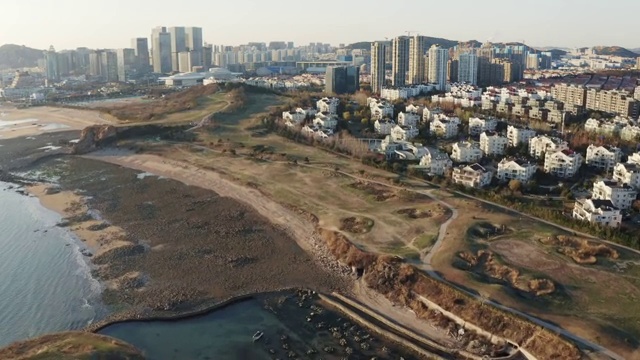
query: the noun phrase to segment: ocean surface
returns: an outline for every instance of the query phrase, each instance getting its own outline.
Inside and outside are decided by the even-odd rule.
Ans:
[[[51,332],[80,329],[91,323],[106,316],[107,310],[100,302],[100,284],[91,277],[89,261],[80,253],[83,245],[68,230],[54,226],[62,219],[58,214],[41,206],[37,198],[22,195],[8,188],[12,185],[0,181],[0,347],[15,341],[34,337]]]

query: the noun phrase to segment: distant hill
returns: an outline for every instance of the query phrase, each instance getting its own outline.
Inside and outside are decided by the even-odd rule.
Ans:
[[[625,48],[617,46],[597,46],[593,48],[594,52],[599,55],[609,55],[625,57],[630,57],[632,58],[639,57],[640,55]]]
[[[29,47],[11,44],[8,44],[0,46],[0,69],[6,69],[28,67],[36,67],[38,60],[43,58],[43,51],[38,49],[29,48]]]
[[[430,37],[426,36],[425,45],[428,48],[435,44],[437,44],[445,48],[451,48],[457,46],[459,43],[462,44],[472,45],[476,47],[480,47],[481,43],[475,40],[472,40],[464,42],[458,42],[458,41],[441,38]],[[370,50],[372,42],[359,42],[348,45],[347,48],[354,49],[359,49]],[[391,41],[391,39],[388,40]]]
[[[640,48],[635,48],[631,49],[628,49],[631,51],[637,54],[640,54]]]

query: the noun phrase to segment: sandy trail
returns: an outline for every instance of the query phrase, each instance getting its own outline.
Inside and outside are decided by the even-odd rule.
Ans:
[[[92,230],[91,226],[98,226],[105,223],[99,220],[87,220],[83,221],[74,222],[69,228],[74,234],[98,255],[102,254],[110,250],[130,244],[126,239],[126,233],[122,228],[114,226],[109,226],[103,229],[97,230]],[[58,213],[66,218],[70,218],[80,216],[87,214],[89,210],[83,197],[70,191],[63,191],[55,193],[47,193],[51,186],[46,184],[39,184],[27,187],[27,191],[31,194],[37,197],[42,205],[47,208]]]

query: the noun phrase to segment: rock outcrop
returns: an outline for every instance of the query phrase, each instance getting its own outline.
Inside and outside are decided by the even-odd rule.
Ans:
[[[73,145],[72,153],[78,155],[85,154],[95,150],[111,142],[115,141],[118,133],[117,128],[111,125],[95,125],[85,128],[82,132],[79,141]]]

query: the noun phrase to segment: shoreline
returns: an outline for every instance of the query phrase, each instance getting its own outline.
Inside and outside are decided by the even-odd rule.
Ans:
[[[37,198],[42,206],[57,213],[62,217],[62,222],[57,226],[66,228],[91,250],[91,257],[98,256],[115,249],[129,245],[133,245],[133,243],[125,240],[127,234],[122,228],[112,225],[106,221],[98,219],[91,209],[87,205],[84,197],[68,190],[60,190],[54,185],[42,183],[24,186],[27,193]]]

